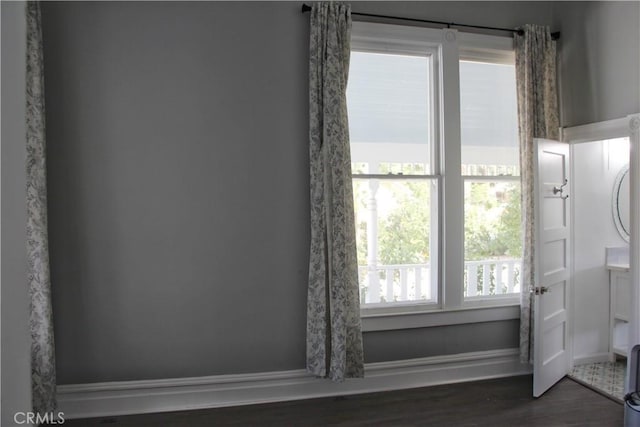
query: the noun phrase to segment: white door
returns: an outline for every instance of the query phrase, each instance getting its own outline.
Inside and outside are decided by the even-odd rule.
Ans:
[[[568,305],[570,274],[570,209],[568,180],[569,176],[569,144],[537,138],[537,171],[535,185],[536,224],[535,237],[535,260],[534,273],[535,277],[534,298],[534,375],[533,394],[536,398],[541,395],[567,374],[569,369],[568,334]]]

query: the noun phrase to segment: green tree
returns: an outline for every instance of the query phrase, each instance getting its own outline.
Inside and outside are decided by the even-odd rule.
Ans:
[[[508,183],[470,182],[465,204],[465,260],[478,260],[502,257],[520,257],[521,246],[520,219],[521,212],[520,201],[520,192],[517,185]]]
[[[429,183],[425,181],[408,181],[404,182],[396,182],[386,187],[393,188],[394,198],[396,202],[393,210],[386,216],[380,219],[379,238],[379,258],[382,264],[409,264],[426,262],[429,258],[430,220],[430,194]]]
[[[513,186],[510,187],[505,196],[505,205],[501,215],[500,222],[498,229],[498,237],[503,243],[505,247],[504,255],[513,258],[520,258],[522,254],[521,211],[521,192],[519,186]]]
[[[519,186],[512,183],[495,183],[485,182],[469,182],[465,197],[465,260],[480,260],[504,257],[519,258],[522,250],[521,235],[521,207]],[[385,201],[388,206],[378,208],[378,259],[381,264],[407,264],[427,262],[430,256],[430,184],[425,181],[390,181],[380,180],[378,203],[382,202],[379,192],[385,192]],[[358,265],[366,265],[368,250],[367,240],[368,202],[370,197],[368,180],[354,180],[354,197],[357,216],[356,220],[358,259]]]

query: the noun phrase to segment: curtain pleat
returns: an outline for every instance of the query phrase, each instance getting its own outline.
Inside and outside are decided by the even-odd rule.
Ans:
[[[310,193],[311,235],[307,310],[307,369],[310,374],[336,381],[364,376],[364,363],[360,314],[355,226],[346,97],[346,92],[350,55],[350,33],[351,27],[350,6],[331,2],[321,2],[313,5],[311,10],[309,79],[310,119]]]
[[[27,239],[28,277],[30,301],[31,362],[32,382],[32,402],[34,411],[42,414],[53,411],[56,407],[56,384],[55,363],[48,247],[45,128],[43,52],[40,4],[37,2],[28,2],[26,6],[27,10],[26,95],[26,117],[27,217]]]
[[[521,175],[522,191],[523,259],[521,286],[520,356],[521,363],[533,362],[533,320],[534,316],[533,296],[529,289],[535,284],[534,262],[535,258],[535,218],[534,177],[536,172],[534,166],[535,147],[534,138],[558,139],[559,126],[557,102],[556,67],[556,45],[552,38],[548,27],[535,25],[527,25],[523,28],[524,34],[515,36],[516,56],[516,72]]]

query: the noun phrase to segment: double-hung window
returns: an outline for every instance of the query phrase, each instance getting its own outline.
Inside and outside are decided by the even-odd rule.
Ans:
[[[366,313],[458,309],[484,305],[516,303],[520,265],[520,194],[513,52],[511,38],[462,34],[455,31],[355,22],[352,31],[352,50],[347,95],[355,208],[361,306]]]

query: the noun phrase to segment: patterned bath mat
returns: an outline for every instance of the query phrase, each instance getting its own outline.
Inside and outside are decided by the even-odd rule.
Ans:
[[[576,366],[569,372],[569,377],[617,401],[623,404],[624,392],[624,385],[626,374],[626,360],[621,360],[614,362],[609,362],[595,363]]]

